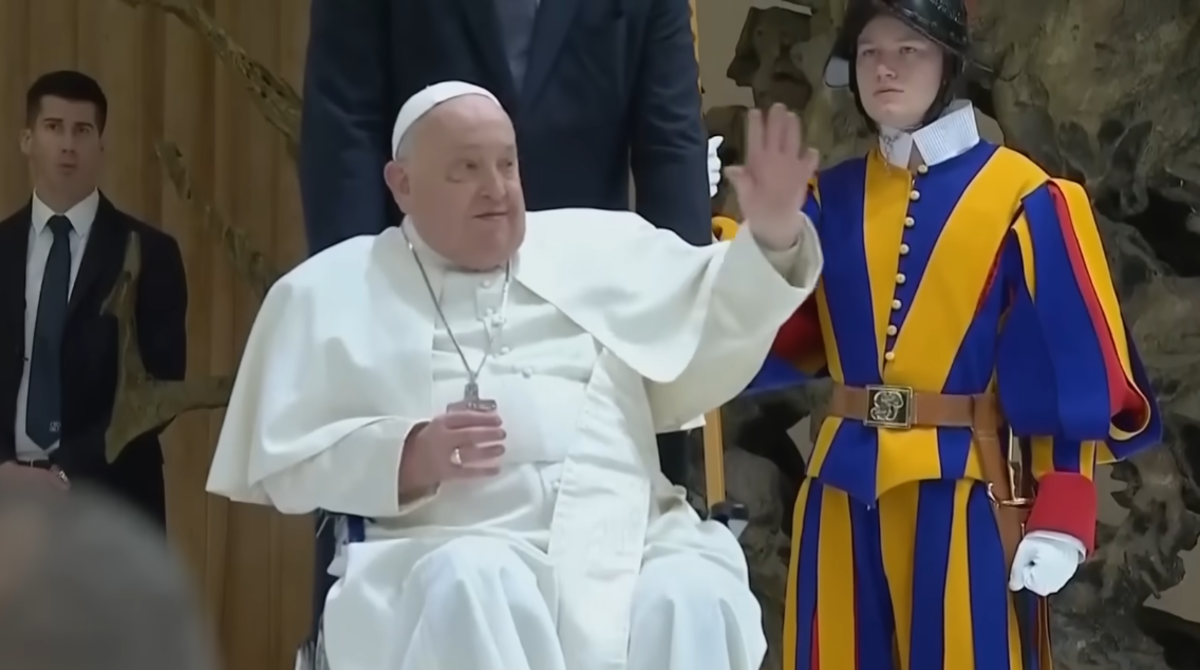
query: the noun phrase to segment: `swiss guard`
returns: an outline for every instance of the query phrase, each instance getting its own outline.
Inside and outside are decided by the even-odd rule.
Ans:
[[[1050,667],[1045,597],[1063,588],[1093,548],[1096,511],[1095,468],[1159,442],[1162,422],[1148,380],[1122,317],[1088,196],[1078,183],[1052,178],[1022,154],[981,140],[971,103],[959,97],[971,59],[964,0],[852,0],[823,76],[828,87],[848,87],[879,141],[869,154],[824,169],[814,181],[805,210],[818,229],[827,264],[816,295],[783,328],[773,351],[808,374],[832,377],[833,392],[795,508],[786,615],[785,665],[788,670],[1045,670]],[[1022,468],[1010,466],[1019,451]]]

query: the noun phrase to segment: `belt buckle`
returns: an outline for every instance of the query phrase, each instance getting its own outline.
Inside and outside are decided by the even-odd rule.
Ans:
[[[912,428],[913,412],[913,389],[909,387],[885,385],[865,386],[867,394],[867,413],[863,424],[870,427],[905,430]]]

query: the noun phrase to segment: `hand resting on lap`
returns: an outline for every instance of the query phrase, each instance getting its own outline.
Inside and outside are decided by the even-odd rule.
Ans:
[[[506,452],[502,441],[507,437],[500,416],[494,411],[488,412],[452,409],[417,427],[409,434],[404,447],[399,473],[399,491],[402,499],[409,499],[427,494],[444,481],[494,476],[499,473],[498,459]]]

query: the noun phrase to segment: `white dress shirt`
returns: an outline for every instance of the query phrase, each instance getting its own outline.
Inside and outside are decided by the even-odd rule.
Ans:
[[[48,450],[43,450],[27,435],[26,424],[30,371],[32,352],[29,343],[33,342],[45,268],[54,239],[53,233],[47,227],[51,217],[60,214],[47,205],[34,192],[31,208],[31,223],[27,247],[25,308],[25,352],[21,382],[18,389],[15,431],[17,459],[30,460],[43,458],[59,446],[56,441]],[[99,205],[99,191],[94,191],[89,196],[62,214],[70,220],[73,228],[69,235],[71,256],[70,292],[78,273],[88,237]]]

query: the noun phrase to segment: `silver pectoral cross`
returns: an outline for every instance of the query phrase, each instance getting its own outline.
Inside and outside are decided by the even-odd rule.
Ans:
[[[465,410],[483,412],[489,412],[497,410],[497,403],[493,400],[480,398],[478,384],[472,380],[465,385],[462,400],[451,404],[447,409],[456,410]]]

